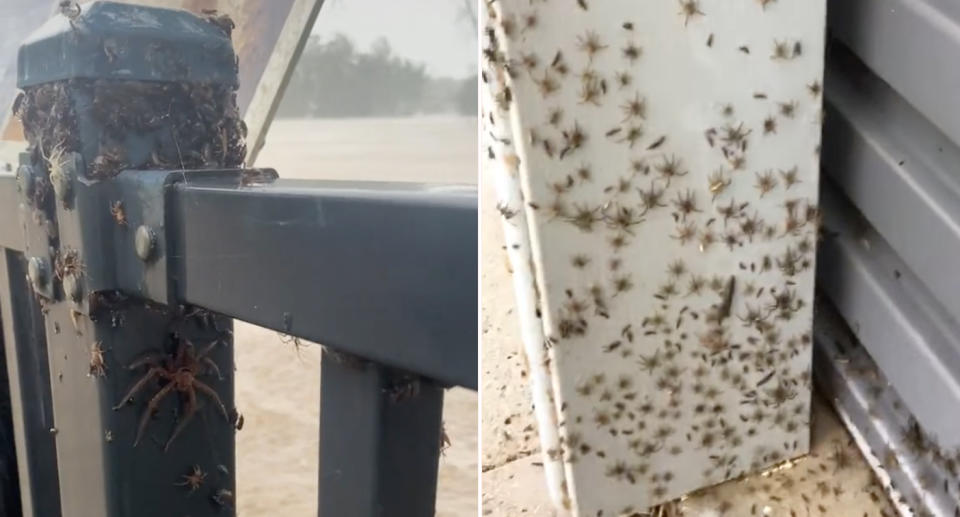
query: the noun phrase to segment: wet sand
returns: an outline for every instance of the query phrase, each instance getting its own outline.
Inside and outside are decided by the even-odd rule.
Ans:
[[[315,517],[317,509],[320,347],[306,345],[298,351],[275,332],[239,322],[236,326],[236,402],[245,419],[244,429],[237,434],[238,514],[242,517],[276,516],[293,517]],[[429,117],[405,119],[276,120],[255,166],[275,168],[283,178],[373,180],[461,183],[476,184],[477,136],[475,119],[452,117]],[[466,389],[448,390],[444,406],[445,427],[453,443],[441,460],[436,515],[445,517],[477,515],[477,394]]]

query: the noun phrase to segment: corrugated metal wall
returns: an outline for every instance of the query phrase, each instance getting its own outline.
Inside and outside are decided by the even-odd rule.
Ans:
[[[818,284],[820,298],[829,300],[880,370],[871,379],[833,359],[819,362],[817,373],[862,442],[874,451],[876,468],[887,471],[907,503],[917,513],[951,516],[960,511],[956,469],[960,461],[960,229],[960,31],[960,2],[949,0],[832,0],[829,4],[829,40],[826,78],[821,200],[826,236],[819,247]],[[820,354],[827,357],[850,352],[834,338],[819,333]],[[887,380],[893,389],[887,394],[881,387]],[[931,489],[932,478],[945,478]]]

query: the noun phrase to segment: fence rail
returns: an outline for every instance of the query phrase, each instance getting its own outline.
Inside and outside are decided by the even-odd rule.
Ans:
[[[0,301],[21,501],[25,517],[217,515],[233,513],[235,484],[234,438],[238,415],[233,406],[232,317],[323,345],[320,438],[320,515],[433,515],[441,441],[443,389],[452,385],[477,389],[477,197],[476,188],[367,182],[283,181],[272,170],[234,169],[227,166],[230,107],[203,97],[219,80],[227,90],[237,80],[233,54],[224,50],[224,34],[203,20],[183,12],[94,1],[77,20],[55,19],[21,49],[21,84],[38,108],[27,115],[42,117],[25,125],[32,144],[16,174],[0,174]],[[214,114],[225,118],[197,141],[220,142],[222,159],[204,145],[194,155],[217,164],[202,171],[136,166],[103,177],[90,172],[103,163],[105,143],[116,140],[116,130],[97,115],[108,108],[96,97],[106,90],[157,92],[156,82],[131,86],[127,73],[158,79],[186,92],[177,109],[140,123],[160,129],[130,129],[120,144],[126,156],[156,162],[173,149],[183,162],[176,122]],[[137,38],[126,52],[145,52],[143,64],[131,55],[101,57],[104,40]],[[174,51],[186,42],[219,50],[183,67]],[[110,99],[124,106],[121,116],[143,107],[136,93]],[[41,138],[52,127],[62,141],[52,145]],[[214,67],[199,74],[191,65]]]

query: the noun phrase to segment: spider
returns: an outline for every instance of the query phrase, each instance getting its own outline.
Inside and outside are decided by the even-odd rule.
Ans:
[[[189,488],[191,493],[196,491],[202,485],[206,478],[207,474],[202,471],[199,466],[195,465],[191,474],[182,475],[183,481],[178,483],[175,483],[174,486],[180,486]]]
[[[226,421],[230,420],[224,405],[217,392],[197,378],[211,370],[220,378],[219,368],[207,355],[219,341],[214,341],[198,353],[194,351],[193,345],[185,339],[180,339],[175,355],[150,355],[135,361],[128,366],[129,371],[145,366],[149,367],[146,374],[141,377],[113,409],[118,410],[124,406],[152,380],[167,381],[149,401],[140,420],[134,446],[138,445],[149,422],[152,415],[156,412],[161,401],[173,391],[178,392],[185,407],[182,417],[164,446],[165,452],[190,421],[197,409],[197,390],[214,401]]]
[[[99,341],[90,346],[90,361],[88,374],[92,376],[102,377],[106,377],[106,369],[104,357],[104,352]]]
[[[111,204],[110,209],[111,215],[114,220],[118,225],[127,227],[128,223],[123,203],[122,201],[117,201]]]

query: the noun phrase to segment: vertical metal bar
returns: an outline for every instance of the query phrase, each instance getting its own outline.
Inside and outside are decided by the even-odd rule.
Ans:
[[[325,517],[350,515],[358,517],[395,516],[434,516],[438,464],[440,447],[443,388],[429,381],[409,381],[402,373],[371,363],[345,360],[339,355],[325,351],[321,365],[320,458],[319,513]]]
[[[23,517],[59,517],[61,513],[55,439],[51,431],[55,429],[44,323],[42,309],[26,281],[26,269],[23,254],[7,250],[0,250],[0,317],[3,323],[3,340],[9,384],[22,512]]]

